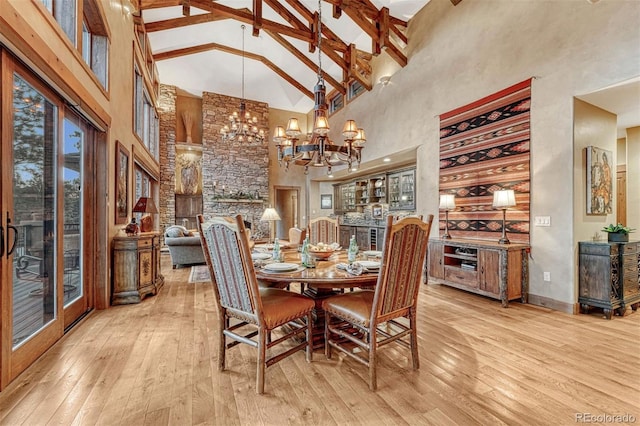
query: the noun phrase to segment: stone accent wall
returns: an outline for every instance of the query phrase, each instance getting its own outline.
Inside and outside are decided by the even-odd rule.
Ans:
[[[161,85],[158,100],[159,126],[160,128],[160,150],[159,155],[160,171],[159,216],[160,220],[159,229],[163,232],[165,228],[175,223],[175,160],[176,152],[175,148],[177,119],[176,114],[176,102],[177,94],[175,86]]]
[[[235,111],[239,111],[240,99],[213,93],[204,92],[202,106],[203,114],[203,153],[202,164],[203,186],[203,209],[205,217],[216,215],[233,215],[240,214],[248,221],[252,223],[252,234],[260,236],[269,234],[269,223],[259,221],[267,202],[240,200],[233,202],[222,200],[222,190],[223,186],[225,195],[231,196],[240,192],[246,194],[258,194],[261,199],[269,199],[269,162],[268,139],[263,143],[254,143],[232,141],[226,142],[222,140],[220,129],[229,122],[228,117]],[[269,110],[267,103],[246,100],[247,111],[258,118],[258,126],[268,134]]]

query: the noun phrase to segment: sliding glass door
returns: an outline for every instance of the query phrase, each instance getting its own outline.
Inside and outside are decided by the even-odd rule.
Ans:
[[[9,57],[2,55],[2,140],[0,146],[0,163],[2,196],[0,200],[0,278],[3,284],[0,288],[1,318],[1,388],[14,378],[63,335],[65,329],[87,311],[89,307],[84,270],[83,231],[84,203],[83,199],[85,150],[89,128],[78,116],[64,106],[60,98]]]

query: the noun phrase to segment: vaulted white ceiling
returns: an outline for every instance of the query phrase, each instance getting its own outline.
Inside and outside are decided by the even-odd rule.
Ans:
[[[244,62],[244,98],[268,103],[269,107],[306,113],[313,109],[313,101],[309,95],[317,81],[318,50],[311,54],[309,42],[283,35],[284,39],[313,62],[313,67],[305,64],[262,28],[256,37],[252,35],[253,23],[244,23],[244,61],[242,56],[218,48],[156,61],[161,83],[173,85],[199,97],[204,91],[242,98],[242,71]],[[213,21],[148,32],[151,48],[154,55],[211,43],[242,51],[243,39],[242,21],[227,17]],[[430,0],[354,0],[339,2],[331,0],[322,2],[322,25],[330,30],[342,41],[348,45],[352,43],[362,52],[372,53],[372,37],[346,13],[349,3],[352,8],[371,3],[378,10],[384,7],[389,8],[389,15],[403,21],[407,21]],[[143,1],[142,18],[147,27],[151,23],[183,18],[183,7],[179,5],[162,7],[157,5],[180,4],[180,1],[147,2]],[[284,8],[305,25],[310,24],[298,11],[301,5],[312,14],[318,11],[318,0],[280,0],[275,2],[277,7]],[[321,58],[323,70],[338,83],[343,83],[343,69],[324,53]],[[270,1],[262,2],[262,18],[288,27],[294,27],[282,15],[269,6]],[[219,0],[214,3],[253,14],[253,0]],[[290,79],[284,78],[264,62],[250,58],[258,54],[288,75]],[[190,16],[212,13],[195,6],[195,0],[190,3]],[[343,4],[343,12],[337,19],[332,16],[333,8],[332,4]],[[335,89],[329,80],[325,80],[328,92]],[[308,90],[306,94],[294,85],[292,80]],[[402,42],[393,41],[402,48]],[[374,25],[376,20],[367,20]],[[323,43],[330,43],[323,37]]]

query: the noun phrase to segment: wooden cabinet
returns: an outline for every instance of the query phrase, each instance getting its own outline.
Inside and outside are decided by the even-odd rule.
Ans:
[[[389,210],[415,210],[415,168],[409,169],[389,174],[388,177],[388,196]]]
[[[636,311],[640,303],[640,283],[638,270],[640,262],[640,242],[615,243],[603,242],[579,242],[579,301],[582,313],[587,313],[592,306],[603,308],[606,317],[610,320],[614,311],[623,316],[627,307],[631,306]]]
[[[341,246],[345,249],[348,248],[351,236],[355,234],[355,227],[343,225],[339,227],[339,242]]]
[[[357,211],[356,202],[356,185],[353,181],[352,183],[339,184],[334,186],[334,199],[335,201],[334,210],[336,214],[351,212]]]
[[[430,279],[440,283],[495,298],[500,299],[503,307],[507,307],[510,300],[519,299],[526,304],[528,287],[528,266],[527,255],[528,245],[520,244],[499,244],[498,242],[456,239],[448,240],[430,240],[428,256],[428,275]]]
[[[203,202],[202,195],[187,195],[175,194],[175,223],[178,225],[182,225],[189,229],[193,229],[197,228],[196,219],[196,215],[203,213]]]
[[[139,303],[146,294],[156,294],[164,283],[164,278],[161,273],[160,264],[160,233],[144,233],[136,236],[113,237],[113,254],[112,277],[113,289],[111,301],[112,305]]]
[[[349,245],[351,236],[355,235],[358,246],[360,251],[377,250],[382,250],[384,239],[384,228],[366,226],[340,225],[340,243],[342,247],[346,249]]]

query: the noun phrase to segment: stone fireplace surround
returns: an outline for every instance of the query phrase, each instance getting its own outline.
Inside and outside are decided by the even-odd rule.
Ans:
[[[257,237],[269,235],[269,222],[259,222],[264,209],[268,206],[269,188],[269,162],[268,141],[261,143],[245,143],[223,141],[219,129],[228,122],[228,116],[239,109],[240,99],[213,93],[203,93],[200,110],[195,112],[193,97],[187,102],[182,102],[176,86],[161,85],[158,103],[160,130],[160,162],[161,166],[159,207],[160,215],[160,231],[175,223],[176,163],[176,144],[184,144],[185,131],[181,116],[185,108],[189,108],[194,115],[202,118],[201,132],[196,129],[194,143],[202,143],[202,181],[203,213],[205,218],[217,215],[235,215],[240,214],[252,225],[252,235]],[[268,103],[245,100],[249,112],[258,118],[258,127],[264,129],[268,135],[269,111]],[[202,141],[196,140],[200,133]],[[255,199],[248,199],[249,194]]]

